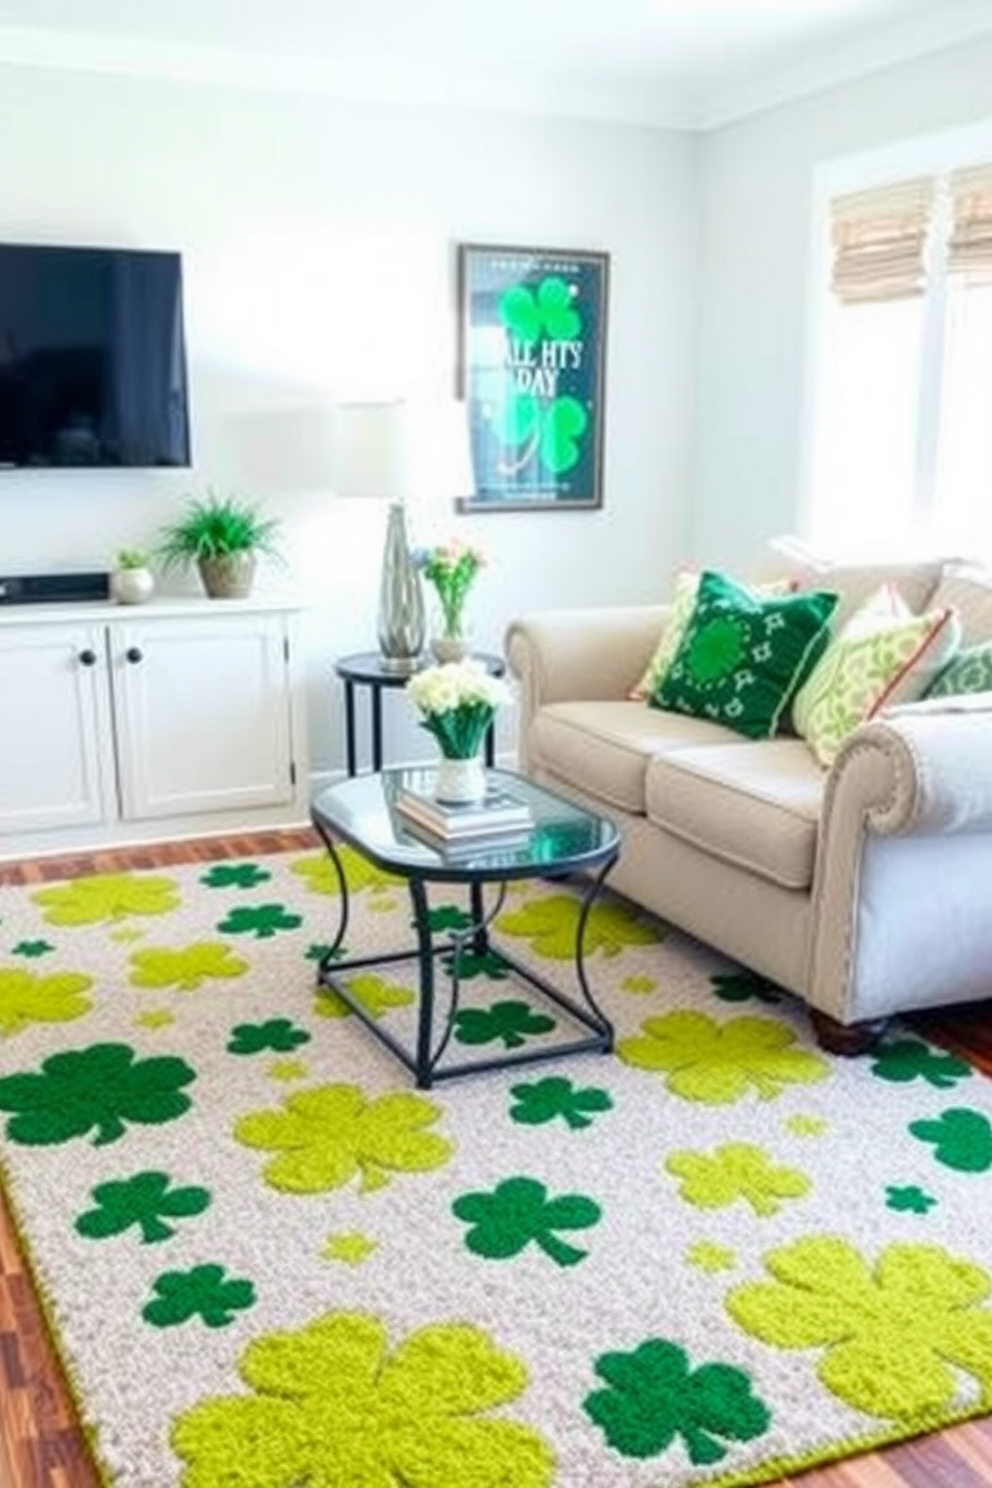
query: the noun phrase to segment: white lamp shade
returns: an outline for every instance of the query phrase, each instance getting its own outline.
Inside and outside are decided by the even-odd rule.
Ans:
[[[379,497],[421,504],[467,496],[475,492],[466,404],[454,400],[436,401],[405,401],[339,404],[334,411],[334,488],[339,497]]]

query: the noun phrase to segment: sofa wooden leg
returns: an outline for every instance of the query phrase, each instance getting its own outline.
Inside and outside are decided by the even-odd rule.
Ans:
[[[810,1016],[818,1045],[828,1053],[844,1056],[857,1056],[867,1052],[877,1043],[890,1021],[886,1018],[863,1021],[849,1025],[843,1024],[821,1010],[810,1008]]]

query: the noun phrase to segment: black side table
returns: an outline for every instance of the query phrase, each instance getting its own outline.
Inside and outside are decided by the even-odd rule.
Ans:
[[[386,670],[377,651],[342,657],[335,664],[335,672],[344,682],[347,770],[349,778],[357,774],[355,711],[355,686],[368,687],[370,694],[372,749],[372,770],[377,773],[382,770],[382,690],[389,688],[403,688],[412,674]],[[493,654],[473,653],[472,660],[482,663],[490,676],[502,677],[506,669],[503,658]],[[493,768],[495,759],[494,729],[490,727],[485,738],[485,761],[488,768]],[[422,667],[432,664],[432,658],[424,657]]]

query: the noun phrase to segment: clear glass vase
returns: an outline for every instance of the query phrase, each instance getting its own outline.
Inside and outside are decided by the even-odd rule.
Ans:
[[[435,661],[440,664],[462,661],[471,654],[471,640],[465,617],[461,614],[454,616],[447,614],[439,606],[432,612],[430,630],[430,648]]]
[[[460,805],[481,801],[486,795],[486,772],[481,754],[465,759],[457,759],[440,756],[437,767],[434,797],[442,804]]]

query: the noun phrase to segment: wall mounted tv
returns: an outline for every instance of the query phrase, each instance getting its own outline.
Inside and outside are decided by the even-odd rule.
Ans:
[[[156,467],[189,465],[190,459],[180,254],[173,252],[0,243],[0,469],[67,467]]]

